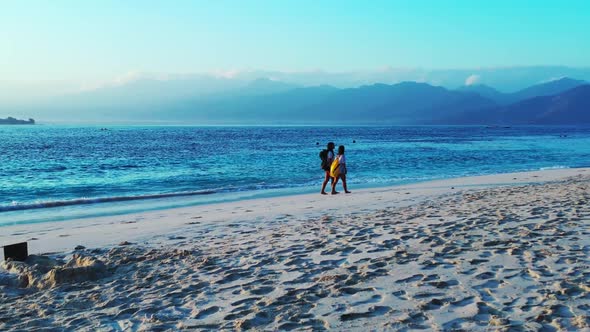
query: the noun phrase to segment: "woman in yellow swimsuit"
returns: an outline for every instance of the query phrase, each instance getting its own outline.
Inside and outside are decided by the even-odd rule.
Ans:
[[[335,188],[337,183],[339,179],[342,179],[342,185],[345,193],[351,193],[347,188],[346,177],[347,171],[346,167],[345,148],[342,144],[338,149],[338,153],[333,162],[331,169],[331,176],[335,179],[332,183],[332,189],[331,194],[337,194]]]

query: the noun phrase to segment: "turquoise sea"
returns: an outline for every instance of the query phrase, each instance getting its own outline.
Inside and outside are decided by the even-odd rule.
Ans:
[[[0,126],[0,226],[70,219],[270,196],[318,192],[323,176],[318,155],[329,140],[346,146],[350,189],[392,185],[462,176],[557,168],[590,166],[590,127],[390,126],[386,127],[205,127],[151,126],[62,126],[37,125],[33,126]]]

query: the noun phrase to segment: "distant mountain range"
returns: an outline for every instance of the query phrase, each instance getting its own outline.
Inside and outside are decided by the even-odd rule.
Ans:
[[[590,84],[585,84],[555,95],[534,97],[503,107],[499,108],[494,118],[495,122],[519,124],[560,124],[567,125],[590,124]]]
[[[167,109],[165,120],[184,119],[191,122],[239,123],[248,124],[376,124],[571,124],[590,123],[584,115],[590,113],[585,100],[590,100],[590,94],[584,81],[566,78],[537,85],[509,94],[504,94],[489,88],[484,88],[483,92],[472,89],[449,90],[424,83],[406,82],[390,85],[384,84],[376,84],[347,89],[339,89],[329,86],[288,89],[283,92],[264,94],[248,94],[191,100]],[[545,114],[547,109],[553,110],[551,116]]]
[[[444,112],[458,112],[495,106],[493,102],[476,94],[451,91],[423,83],[406,82],[393,85],[377,84],[349,89],[338,89],[328,86],[297,89],[278,94],[264,96],[235,98],[219,101],[209,104],[197,103],[190,105],[191,112],[184,113],[187,116],[203,114],[208,110],[214,110],[216,115],[226,114],[228,119],[240,117],[247,123],[280,123],[313,124],[330,123],[353,124],[387,123],[408,124],[424,122]]]
[[[502,93],[491,87],[484,85],[476,85],[464,86],[458,89],[459,91],[470,92],[474,92],[484,97],[492,100],[501,105],[506,105],[530,98],[541,96],[548,96],[557,94],[587,83],[583,81],[566,78],[560,79],[532,86],[513,93]]]
[[[568,77],[590,81],[590,67],[544,66],[510,66],[506,67],[483,67],[473,68],[439,69],[395,67],[385,67],[362,70],[334,72],[319,70],[286,71],[266,70],[240,70],[218,71],[206,73],[169,73],[129,72],[121,76],[109,79],[104,77],[95,81],[91,79],[78,80],[53,80],[30,82],[25,80],[9,81],[0,75],[0,111],[9,106],[21,106],[30,105],[32,101],[42,102],[48,98],[68,94],[72,96],[86,90],[90,94],[80,93],[87,97],[94,94],[105,96],[112,94],[124,99],[142,95],[152,100],[167,97],[192,97],[234,92],[246,86],[251,82],[261,78],[275,82],[281,82],[302,87],[329,85],[339,88],[352,88],[375,83],[394,84],[407,81],[421,82],[452,89],[463,85],[484,84],[504,93],[513,92],[543,82],[548,82],[557,78]]]
[[[261,77],[228,90],[221,90],[209,85],[209,93],[194,93],[193,90],[206,83],[195,78],[183,83],[176,81],[169,84],[159,81],[148,80],[118,87],[112,87],[54,98],[40,105],[28,107],[38,118],[66,120],[109,122],[117,121],[138,122],[209,124],[553,124],[590,124],[590,86],[584,81],[564,78],[532,86],[513,93],[503,93],[484,85],[471,85],[452,90],[423,83],[405,82],[394,84],[376,84],[342,89],[326,85],[306,87]]]

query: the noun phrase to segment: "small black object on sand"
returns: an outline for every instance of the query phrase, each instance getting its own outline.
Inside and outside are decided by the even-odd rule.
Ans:
[[[27,242],[20,242],[22,243],[18,243],[10,245],[4,246],[4,256],[5,260],[11,259],[13,260],[20,261],[24,261],[27,259],[28,255],[28,249]]]

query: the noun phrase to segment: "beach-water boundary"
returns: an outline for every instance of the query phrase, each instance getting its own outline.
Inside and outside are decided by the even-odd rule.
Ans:
[[[118,215],[199,205],[233,202],[252,199],[276,197],[295,195],[310,194],[318,191],[320,180],[318,180],[318,184],[314,186],[300,186],[272,189],[263,188],[246,190],[231,188],[152,194],[129,196],[121,196],[71,199],[67,200],[49,200],[26,204],[15,204],[0,206],[0,227],[19,224],[37,223],[106,216],[114,216]],[[360,183],[352,183],[352,187],[356,189],[364,189],[392,187],[424,183],[440,180],[466,177],[443,177],[438,178],[397,180],[395,184],[384,182]],[[540,171],[550,170],[584,168],[583,166],[577,167],[556,166],[541,168]],[[491,174],[473,174],[467,176],[482,176]]]

